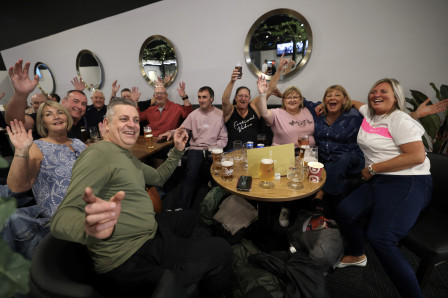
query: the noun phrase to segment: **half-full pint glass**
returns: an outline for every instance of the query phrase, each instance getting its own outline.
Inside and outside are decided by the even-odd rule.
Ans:
[[[147,134],[146,136],[145,134],[145,139],[147,148],[149,149],[154,148],[154,146],[153,135],[151,134]]]

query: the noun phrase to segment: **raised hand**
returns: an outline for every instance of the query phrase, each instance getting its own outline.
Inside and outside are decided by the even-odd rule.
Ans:
[[[239,72],[238,69],[234,68],[232,74],[231,78],[231,82],[236,82],[236,80],[237,80],[239,76]]]
[[[83,91],[85,88],[85,84],[84,84],[82,79],[78,79],[78,77],[74,77],[72,81],[71,82],[75,89],[79,91]]]
[[[155,87],[164,87],[164,82],[163,82],[161,77],[157,77],[157,79],[155,83]]]
[[[284,52],[280,58],[279,65],[279,67],[277,71],[282,71],[282,69],[288,65],[288,59],[286,58],[284,58]]]
[[[429,98],[424,101],[424,102],[420,104],[416,110],[416,114],[417,118],[421,118],[426,116],[429,115],[445,111],[448,107],[448,99],[443,100],[435,104],[429,105],[427,104],[430,102],[430,98]]]
[[[32,144],[33,143],[32,130],[30,130],[27,132],[22,122],[15,119],[16,120],[10,122],[10,126],[6,128],[10,139],[16,150],[24,151],[28,151]]]
[[[283,96],[282,92],[277,88],[275,88],[272,94],[279,98],[282,98]]]
[[[266,80],[265,76],[261,75],[258,77],[257,84],[257,89],[258,87],[259,94],[266,94],[268,88],[268,84]]]
[[[181,81],[183,82],[179,82],[179,88],[177,90],[179,95],[183,98],[185,98],[187,96],[185,90],[185,82]]]
[[[85,208],[85,212],[86,216],[84,224],[84,229],[87,234],[98,239],[105,239],[111,236],[118,219],[121,212],[121,202],[125,197],[125,193],[122,191],[117,192],[108,202],[95,196],[90,187],[87,187],[84,192],[83,199],[87,204]]]
[[[174,147],[178,150],[183,151],[188,140],[189,136],[185,128],[183,127],[179,127],[175,132],[173,137],[174,141]]]
[[[134,102],[137,103],[141,95],[141,93],[139,93],[139,88],[135,86],[134,85],[131,89],[131,97]]]
[[[173,75],[168,75],[170,76],[165,76],[163,81],[164,83],[165,84],[169,82],[171,80],[172,76]]]
[[[9,68],[9,74],[15,93],[27,97],[36,87],[40,77],[36,74],[31,82],[29,76],[29,72],[30,62],[25,63],[24,67],[22,67],[23,62],[22,58],[14,64],[14,66]]]
[[[116,79],[112,84],[112,93],[115,94],[119,91],[120,87],[120,83],[119,85]]]

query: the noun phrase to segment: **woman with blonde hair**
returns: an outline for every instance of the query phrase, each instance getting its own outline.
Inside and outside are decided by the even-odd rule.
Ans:
[[[31,130],[26,131],[22,122],[15,119],[7,129],[11,142],[15,148],[15,153],[7,178],[8,187],[14,192],[22,192],[32,189],[36,205],[18,209],[8,221],[3,236],[13,249],[30,259],[35,248],[43,237],[49,232],[50,220],[64,197],[70,181],[72,167],[77,158],[86,147],[84,143],[77,139],[69,139],[67,134],[73,123],[72,117],[66,109],[58,103],[53,101],[46,101],[39,106],[36,119],[37,131],[42,138],[33,141]]]

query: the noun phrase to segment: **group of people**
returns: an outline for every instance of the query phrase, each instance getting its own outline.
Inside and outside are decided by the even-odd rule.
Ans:
[[[16,250],[30,258],[40,239],[50,231],[56,237],[86,245],[94,262],[100,291],[113,296],[146,293],[155,287],[164,270],[172,270],[179,283],[187,289],[195,289],[207,297],[218,297],[225,291],[231,268],[232,250],[227,242],[217,237],[199,238],[191,237],[199,221],[190,207],[200,167],[210,161],[208,148],[216,145],[231,151],[233,141],[255,142],[265,122],[273,132],[272,146],[293,143],[298,147],[299,136],[308,136],[310,145],[318,145],[320,161],[325,164],[327,180],[322,190],[313,199],[319,202],[326,194],[337,195],[343,192],[345,178],[348,173],[360,173],[365,183],[339,203],[335,214],[349,245],[346,255],[338,266],[366,266],[367,259],[363,251],[364,236],[360,222],[362,218],[370,216],[367,238],[400,292],[405,296],[422,296],[415,275],[395,244],[406,235],[431,198],[431,182],[430,167],[421,138],[425,130],[411,116],[416,118],[446,110],[448,102],[431,105],[422,104],[417,113],[410,116],[404,112],[405,101],[401,85],[395,79],[384,79],[375,83],[369,92],[367,104],[351,100],[345,89],[339,85],[330,86],[325,92],[322,103],[305,100],[299,88],[292,86],[282,92],[277,89],[277,82],[289,63],[282,55],[276,72],[268,84],[263,76],[257,79],[258,95],[252,100],[249,88],[242,86],[237,89],[232,104],[230,98],[239,73],[235,69],[222,97],[222,111],[213,105],[215,95],[212,88],[205,86],[198,90],[199,109],[194,110],[185,91],[185,83],[180,83],[177,90],[184,105],[171,102],[163,84],[157,84],[151,101],[139,102],[140,94],[138,88],[122,89],[120,97],[115,97],[120,87],[116,80],[112,86],[112,95],[106,107],[104,93],[98,89],[92,92],[92,105],[87,107],[87,99],[80,81],[72,81],[75,89],[69,91],[61,103],[45,101],[39,105],[34,117],[25,113],[28,95],[36,88],[38,77],[28,78],[29,64],[19,60],[8,71],[15,91],[6,111],[7,131],[16,150],[6,182],[12,192],[22,192],[31,188],[37,201],[35,206],[20,208],[9,220],[2,236],[13,246],[16,233],[25,226],[40,227],[29,233],[34,239]],[[144,185],[162,186],[172,174],[186,153],[185,173],[176,212],[156,213]],[[155,136],[173,138],[175,147],[166,153],[157,169],[134,158],[129,150],[135,145],[141,129],[148,122]],[[86,147],[82,141],[81,125],[98,125],[104,140]],[[267,99],[272,95],[282,97],[282,108],[268,109]],[[40,135],[33,142],[32,130]]]

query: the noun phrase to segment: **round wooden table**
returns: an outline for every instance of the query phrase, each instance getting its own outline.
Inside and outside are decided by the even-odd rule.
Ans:
[[[223,180],[220,176],[214,174],[213,168],[210,169],[212,177],[216,183],[230,193],[252,200],[267,202],[278,202],[291,201],[307,197],[315,193],[322,188],[326,179],[326,174],[325,169],[322,174],[321,179],[318,183],[310,182],[308,179],[307,174],[302,183],[304,187],[298,190],[293,190],[286,185],[289,181],[286,176],[282,176],[280,180],[274,179],[274,187],[270,189],[265,189],[258,186],[260,180],[257,178],[253,178],[251,191],[246,192],[237,190],[237,184],[239,176],[247,175],[247,170],[241,162],[234,162],[234,179],[228,182]]]

